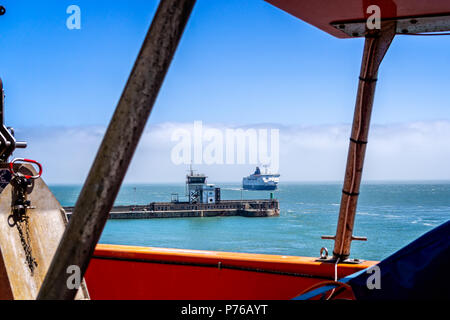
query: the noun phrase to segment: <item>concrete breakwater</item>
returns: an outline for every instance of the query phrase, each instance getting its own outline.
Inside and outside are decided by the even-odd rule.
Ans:
[[[166,218],[204,217],[229,216],[260,217],[265,217],[278,216],[280,212],[278,199],[271,199],[269,200],[222,200],[216,203],[209,204],[201,203],[175,202],[157,202],[147,205],[125,206],[117,206],[112,209],[108,219],[143,219]],[[69,219],[74,207],[64,207]]]

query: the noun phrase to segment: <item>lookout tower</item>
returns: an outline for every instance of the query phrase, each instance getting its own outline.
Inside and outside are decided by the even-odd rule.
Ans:
[[[220,201],[220,188],[216,188],[214,184],[207,184],[207,176],[203,174],[194,173],[192,165],[186,178],[186,195],[189,199],[189,203],[201,203],[212,204]]]

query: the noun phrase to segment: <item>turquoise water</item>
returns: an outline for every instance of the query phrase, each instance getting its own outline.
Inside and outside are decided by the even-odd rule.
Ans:
[[[342,185],[337,183],[327,183],[295,184],[281,184],[274,196],[280,200],[281,212],[280,217],[266,218],[250,218],[238,217],[161,219],[147,220],[116,220],[108,221],[100,241],[102,243],[142,246],[241,252],[304,256],[318,256],[321,247],[327,247],[331,253],[334,241],[320,239],[322,235],[335,235]],[[362,185],[355,226],[355,235],[368,237],[368,242],[353,241],[351,257],[378,261],[388,256],[426,232],[450,219],[450,183],[429,183],[370,183]],[[123,205],[144,204],[155,201],[170,201],[171,193],[184,194],[184,185],[124,185],[115,204]],[[240,191],[238,184],[221,184],[223,199],[264,199],[269,198],[270,193],[266,191]],[[51,186],[52,190],[63,206],[74,206],[81,186]]]

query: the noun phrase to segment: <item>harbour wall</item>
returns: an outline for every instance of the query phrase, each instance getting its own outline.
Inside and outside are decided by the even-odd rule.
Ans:
[[[272,199],[270,200],[221,200],[220,202],[208,204],[196,204],[185,202],[158,202],[147,205],[125,206],[117,206],[112,209],[108,219],[146,219],[169,218],[203,217],[232,216],[257,217],[265,217],[278,216],[280,212],[278,200]],[[73,207],[64,207],[69,219],[73,210]]]

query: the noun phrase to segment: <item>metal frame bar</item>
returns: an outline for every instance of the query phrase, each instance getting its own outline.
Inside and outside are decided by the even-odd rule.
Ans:
[[[117,107],[77,202],[70,220],[41,287],[38,299],[51,300],[73,300],[77,292],[68,288],[66,283],[68,278],[67,270],[68,266],[79,266],[82,278],[87,268],[129,166],[171,62],[196,1],[192,0],[161,0],[151,26]]]
[[[423,33],[450,31],[450,14],[438,15],[415,16],[409,17],[402,17],[382,19],[383,23],[395,21],[396,23],[396,34],[407,34],[411,35]],[[331,25],[351,37],[362,37],[366,34],[367,30],[366,31],[367,20],[363,20],[359,21],[347,21],[333,22]]]
[[[366,36],[363,56],[355,109],[346,168],[344,184],[343,188],[338,222],[333,253],[333,260],[345,261],[350,254],[351,241],[360,239],[353,236],[353,230],[359,193],[365,155],[367,145],[371,114],[373,105],[378,71],[380,65],[396,33],[396,21],[391,21],[382,24],[381,30],[376,30],[369,32]]]

